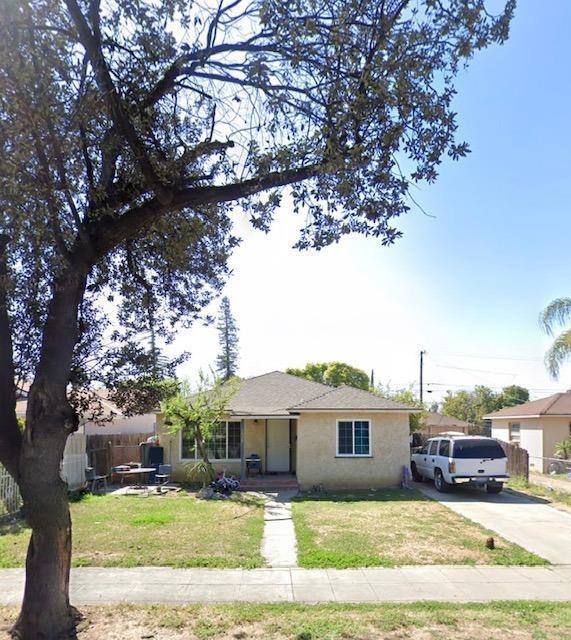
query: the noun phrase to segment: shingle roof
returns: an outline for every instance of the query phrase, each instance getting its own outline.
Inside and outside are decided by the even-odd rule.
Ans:
[[[418,410],[408,406],[360,389],[344,385],[333,389],[317,397],[291,407],[291,411],[318,410],[338,409],[351,410],[391,410],[400,411],[407,410],[414,411]]]
[[[425,427],[452,427],[456,426],[469,427],[472,426],[467,422],[460,419],[435,412],[430,412],[423,416],[422,422]]]
[[[571,416],[571,389],[565,392],[554,394],[548,397],[528,402],[518,405],[510,407],[505,407],[493,413],[483,417],[487,419],[491,419],[505,417],[527,417],[539,415],[540,416]]]
[[[289,415],[288,407],[292,406],[330,391],[332,387],[278,371],[274,371],[266,374],[241,381],[237,392],[229,403],[229,409],[233,415]]]
[[[237,392],[228,405],[232,415],[285,416],[307,410],[326,409],[383,410],[415,410],[410,407],[385,399],[366,391],[346,386],[334,387],[311,381],[278,371],[269,373],[242,381]]]

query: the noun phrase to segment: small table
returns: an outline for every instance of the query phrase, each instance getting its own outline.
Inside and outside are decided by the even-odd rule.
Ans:
[[[152,467],[138,467],[123,471],[115,471],[117,474],[122,476],[122,482],[125,477],[131,475],[140,475],[139,484],[135,484],[132,488],[137,489],[147,489],[147,485],[142,484],[143,479],[143,475],[156,471],[156,468]]]

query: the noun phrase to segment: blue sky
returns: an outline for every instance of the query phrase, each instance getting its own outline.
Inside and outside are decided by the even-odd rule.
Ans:
[[[405,236],[392,248],[379,247],[373,239],[350,238],[321,252],[301,254],[291,249],[300,223],[284,206],[269,236],[253,231],[237,216],[237,229],[245,240],[232,258],[233,274],[226,288],[240,329],[241,375],[248,376],[318,360],[340,359],[375,372],[376,379],[396,387],[418,382],[418,350],[427,349],[425,379],[434,393],[426,397],[439,400],[445,390],[484,384],[496,387],[516,383],[531,387],[534,398],[571,386],[571,367],[564,367],[559,381],[549,380],[541,360],[549,340],[538,330],[537,315],[552,298],[570,294],[571,264],[567,250],[571,227],[568,185],[571,174],[570,87],[567,81],[571,35],[571,1],[558,0],[542,3],[520,0],[508,43],[479,53],[458,79],[455,107],[458,112],[459,137],[468,140],[473,153],[459,162],[444,162],[438,182],[412,192],[429,216],[416,209],[399,222]],[[180,370],[181,375],[193,378],[199,368],[208,368],[217,354],[215,328],[196,327],[179,335],[173,350],[189,349],[194,355]]]

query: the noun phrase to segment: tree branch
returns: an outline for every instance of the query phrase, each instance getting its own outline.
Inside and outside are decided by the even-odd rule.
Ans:
[[[94,71],[97,85],[105,100],[112,120],[127,142],[148,184],[155,192],[159,200],[166,204],[170,201],[170,191],[161,182],[155,171],[143,142],[139,138],[134,125],[126,110],[114,84],[105,61],[100,42],[91,30],[76,0],[66,0],[66,5]]]
[[[187,188],[174,191],[172,201],[167,205],[162,204],[157,198],[153,198],[141,205],[131,209],[118,218],[104,217],[95,222],[90,230],[96,259],[100,259],[109,252],[127,240],[137,236],[165,214],[182,209],[232,201],[251,196],[266,190],[302,181],[316,176],[326,168],[321,162],[299,168],[275,172],[247,180],[222,186],[208,186]]]

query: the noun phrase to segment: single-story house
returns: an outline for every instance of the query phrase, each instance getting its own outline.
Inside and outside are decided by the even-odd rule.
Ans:
[[[571,436],[571,389],[565,392],[554,394],[548,397],[505,408],[483,417],[492,421],[492,437],[505,441],[517,444],[528,451],[530,458],[530,468],[542,472],[546,472],[549,465],[549,458],[554,456],[556,444]]]
[[[389,486],[399,484],[403,466],[410,463],[409,438],[409,414],[418,410],[365,391],[347,386],[333,387],[280,372],[274,372],[243,380],[229,403],[226,420],[220,424],[208,446],[210,459],[215,468],[244,478],[246,474],[246,460],[254,454],[260,456],[264,474],[294,474],[302,490],[318,485],[328,488],[368,488]],[[197,450],[192,435],[182,432],[171,434],[164,425],[164,417],[159,413],[157,417],[157,431],[165,451],[165,461],[173,466],[173,480],[185,480],[188,464],[197,460]]]
[[[421,421],[420,432],[427,437],[432,437],[440,433],[452,431],[467,434],[472,426],[467,422],[454,417],[434,412],[429,412],[423,415]]]

